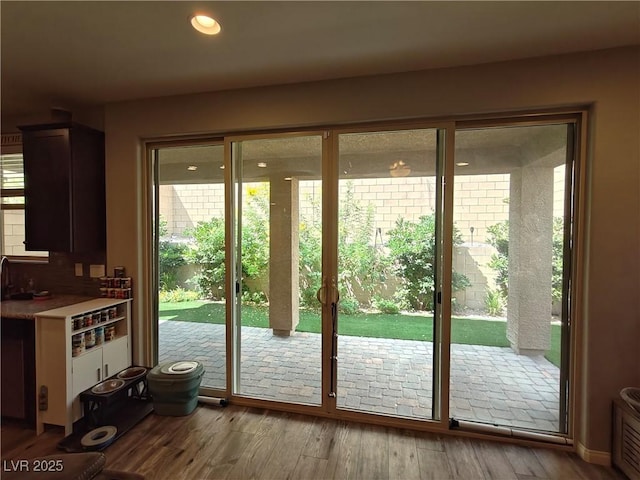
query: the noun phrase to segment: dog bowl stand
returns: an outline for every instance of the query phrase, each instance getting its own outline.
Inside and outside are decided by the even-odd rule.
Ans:
[[[79,398],[83,406],[84,418],[74,424],[74,432],[59,443],[58,448],[71,452],[84,451],[80,442],[82,437],[88,432],[97,427],[111,425],[117,428],[117,433],[114,442],[154,410],[149,394],[146,373],[141,376],[125,380],[123,387],[108,393],[93,393],[90,388],[80,393]],[[106,380],[114,380],[119,378],[115,375]]]

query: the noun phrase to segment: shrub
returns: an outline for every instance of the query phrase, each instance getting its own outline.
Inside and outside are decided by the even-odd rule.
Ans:
[[[509,233],[509,223],[508,220],[487,227],[488,236],[486,241],[498,251],[492,255],[490,260],[488,266],[496,271],[496,284],[504,299],[508,297],[508,255]]]
[[[169,290],[177,288],[177,268],[186,264],[185,255],[188,249],[187,245],[180,243],[176,243],[169,241],[160,241],[158,253],[159,255],[159,288]]]
[[[322,285],[321,275],[322,265],[322,233],[320,221],[321,217],[320,207],[318,201],[309,195],[306,199],[311,205],[311,213],[301,217],[299,229],[299,272],[300,294],[300,304],[305,307],[315,310],[320,309],[320,304],[316,297],[316,292]]]
[[[270,217],[270,205],[268,184],[264,183],[256,187],[247,188],[244,198],[242,225],[242,237],[241,241],[242,255],[242,270],[244,279],[263,279],[268,275],[270,238],[269,233]]]
[[[383,313],[392,314],[396,314],[400,312],[400,309],[396,302],[392,300],[382,298],[378,296],[374,298],[373,303],[374,307]]]
[[[434,286],[435,228],[435,214],[420,216],[418,222],[413,222],[400,218],[396,222],[395,227],[388,232],[389,238],[388,246],[395,264],[396,273],[402,280],[402,288],[399,292],[410,307],[416,310],[433,310]],[[458,291],[470,285],[468,278],[464,275],[453,271],[452,281],[453,291]],[[453,245],[460,245],[462,241],[460,232],[454,227]]]
[[[501,316],[504,310],[505,302],[502,292],[498,290],[489,289],[486,294],[485,299],[485,305],[488,315],[493,316]]]
[[[188,260],[202,267],[199,273],[194,276],[193,281],[204,298],[220,299],[224,298],[225,278],[225,229],[224,220],[220,218],[214,218],[207,222],[199,222],[197,226],[187,232],[194,239],[195,247],[187,252]]]
[[[338,309],[340,313],[347,315],[353,315],[359,311],[360,305],[356,298],[350,297],[345,298],[341,298],[338,304]]]
[[[158,259],[159,289],[170,290],[177,287],[177,268],[186,264],[185,258],[185,254],[188,248],[185,244],[173,242],[168,240],[160,240],[158,247]],[[166,236],[168,232],[166,219],[160,218],[159,227],[159,237]]]
[[[193,301],[197,300],[201,297],[197,292],[183,289],[181,288],[176,288],[171,290],[160,290],[159,295],[159,302],[163,303],[168,302],[174,303],[175,302],[180,302]]]
[[[353,198],[353,182],[348,181],[345,195],[340,204],[339,217],[338,248],[339,260],[338,285],[343,298],[355,299],[357,290],[363,292],[371,297],[380,283],[386,280],[390,263],[388,257],[380,247],[372,244],[374,229],[374,208],[371,204],[363,205]],[[315,309],[319,307],[316,297],[317,290],[321,287],[322,245],[321,214],[318,201],[308,198],[312,205],[311,213],[300,219],[300,299],[302,305]],[[357,311],[359,304],[353,309],[352,301],[344,301],[340,303],[350,304],[347,309]]]
[[[243,299],[256,303],[264,303],[267,299],[266,293],[260,286],[268,276],[269,248],[269,192],[266,184],[247,188],[243,212],[242,235],[242,261]],[[223,218],[213,218],[207,222],[199,222],[196,227],[185,232],[194,238],[195,247],[187,253],[189,260],[201,267],[201,271],[193,279],[198,289],[205,298],[222,299],[225,294],[225,224]]]
[[[375,231],[374,224],[374,208],[372,204],[363,205],[354,199],[353,190],[353,182],[349,181],[343,198],[340,204],[339,217],[338,246],[339,263],[340,269],[338,273],[339,289],[346,295],[354,298],[357,290],[361,290],[371,298],[377,286],[385,281],[389,273],[390,262],[388,257],[380,246],[373,244],[372,240]]]

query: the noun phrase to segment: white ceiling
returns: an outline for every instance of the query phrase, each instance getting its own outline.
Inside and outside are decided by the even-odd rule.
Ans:
[[[1,29],[2,117],[58,108],[70,109],[132,99],[267,85],[456,66],[640,44],[640,1],[466,2],[380,1],[358,2],[238,2],[148,1],[133,2],[57,1],[4,1],[0,1]],[[206,37],[191,29],[187,16],[196,11],[212,13],[222,24],[222,33],[215,37]]]

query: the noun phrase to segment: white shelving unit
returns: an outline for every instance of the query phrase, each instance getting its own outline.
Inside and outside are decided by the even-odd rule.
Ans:
[[[39,436],[44,430],[45,423],[65,427],[65,435],[70,435],[73,430],[73,423],[83,416],[82,407],[77,396],[83,391],[124,369],[131,365],[131,299],[100,298],[64,307],[41,312],[35,315],[36,381],[36,429]],[[113,339],[103,342],[74,355],[72,337],[99,328],[115,326],[115,335]],[[74,329],[74,319],[108,310],[116,307],[116,315],[105,321]]]

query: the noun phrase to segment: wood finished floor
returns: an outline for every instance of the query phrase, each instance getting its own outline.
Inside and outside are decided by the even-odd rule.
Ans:
[[[548,449],[524,447],[436,434],[317,418],[301,415],[232,405],[225,408],[200,406],[188,417],[164,417],[153,414],[104,451],[107,457],[107,468],[137,472],[145,475],[148,480],[253,479],[361,479],[365,480],[382,479],[513,479],[518,480],[541,479],[585,479],[620,480],[626,478],[614,469],[588,464],[575,455]],[[3,422],[1,444],[3,460],[26,459],[44,455],[65,455],[55,447],[63,437],[62,429],[52,428],[37,438],[34,431]]]

